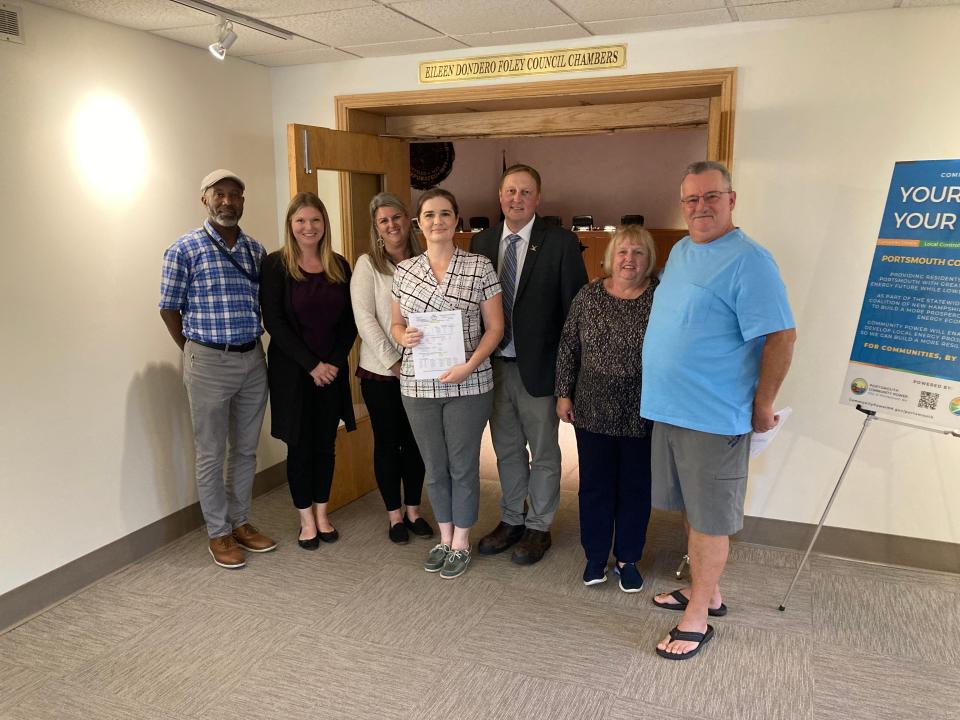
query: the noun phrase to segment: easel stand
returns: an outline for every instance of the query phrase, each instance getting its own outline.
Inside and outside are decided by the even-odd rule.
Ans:
[[[874,421],[881,421],[936,433],[960,437],[958,433],[948,430],[941,430],[887,418],[877,417],[876,411],[866,409],[858,404],[855,408],[866,415],[862,428],[844,466],[829,500],[802,560],[782,602],[779,606],[779,611],[784,611],[788,600],[798,580],[829,513],[843,481],[846,476],[865,433],[870,424]]]

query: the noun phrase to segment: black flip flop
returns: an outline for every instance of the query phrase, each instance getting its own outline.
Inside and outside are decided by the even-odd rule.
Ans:
[[[683,660],[691,658],[700,652],[705,644],[711,640],[714,634],[714,628],[708,624],[706,632],[702,633],[689,631],[680,631],[677,626],[670,630],[669,634],[672,640],[677,641],[695,642],[699,643],[697,647],[683,654],[677,653],[672,653],[656,647],[657,654],[667,659],[676,660]]]
[[[678,589],[669,593],[672,598],[678,602],[672,603],[658,602],[655,594],[652,598],[652,602],[658,607],[671,610],[684,611],[689,603],[689,599]],[[726,615],[728,611],[727,607],[722,601],[718,608],[708,608],[708,615],[714,617],[722,617]]]

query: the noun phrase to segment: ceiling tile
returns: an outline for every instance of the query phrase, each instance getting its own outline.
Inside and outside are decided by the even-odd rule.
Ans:
[[[195,10],[172,2],[152,0],[33,0],[39,4],[59,9],[130,28],[148,30],[181,27],[203,24],[212,16],[204,12]]]
[[[246,56],[241,59],[270,67],[277,67],[318,63],[324,63],[357,59],[353,56],[335,49],[315,46],[315,49],[307,49],[296,51],[265,54]]]
[[[343,49],[364,57],[379,57],[436,52],[451,50],[464,49],[464,44],[452,38],[441,36],[440,37],[417,40],[353,46],[344,46]]]
[[[697,12],[668,14],[637,18],[612,21],[590,22],[585,24],[591,31],[599,35],[653,31],[728,23],[732,21],[730,14],[726,9],[716,9]]]
[[[788,0],[780,2],[751,4],[757,0],[734,0],[737,5],[736,11],[741,21],[750,21],[780,19],[789,18],[892,8],[896,0]]]
[[[529,28],[565,25],[571,23],[571,19],[548,0],[525,0],[521,2],[514,0],[458,0],[454,3],[447,0],[411,0],[391,4],[396,10],[444,33],[451,35],[478,34]]]
[[[316,43],[306,39],[295,36],[288,41],[234,23],[233,30],[238,36],[237,42],[227,51],[229,55],[240,57],[252,55],[316,48]],[[217,39],[217,18],[210,16],[210,24],[203,26],[157,30],[155,34],[195,47],[206,48]]]
[[[372,0],[208,0],[214,4],[253,17],[261,19],[265,18],[317,13],[363,6],[372,6],[378,4]]]
[[[556,0],[556,4],[563,8],[573,17],[583,22],[591,22],[668,14],[673,13],[694,12],[713,9],[721,9],[725,7],[725,0]]]
[[[371,6],[313,14],[271,18],[270,23],[285,27],[289,27],[299,34],[314,40],[338,47],[372,44],[437,37],[438,33],[383,6]]]
[[[571,24],[551,27],[523,29],[489,33],[481,33],[458,35],[458,39],[475,48],[511,44],[522,44],[590,37],[590,35],[579,26]]]

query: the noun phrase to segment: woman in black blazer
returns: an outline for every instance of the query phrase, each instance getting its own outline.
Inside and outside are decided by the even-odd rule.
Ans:
[[[305,549],[316,549],[320,542],[335,542],[340,535],[328,520],[327,507],[334,470],[335,440],[341,418],[349,431],[356,429],[348,378],[348,354],[357,335],[349,292],[350,269],[346,260],[332,251],[327,212],[321,200],[312,193],[299,193],[292,199],[286,215],[284,244],[281,250],[272,253],[262,262],[261,301],[264,325],[271,338],[268,350],[268,377],[271,405],[271,434],[288,444],[287,475],[293,501],[300,515],[299,545]]]

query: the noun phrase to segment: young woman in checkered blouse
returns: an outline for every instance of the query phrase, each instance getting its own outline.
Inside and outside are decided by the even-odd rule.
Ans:
[[[404,349],[401,365],[401,389],[403,403],[425,462],[427,488],[442,539],[429,553],[423,568],[449,579],[461,575],[470,561],[470,528],[476,522],[479,504],[479,459],[481,435],[492,409],[493,381],[489,357],[496,348],[503,334],[503,313],[498,278],[490,260],[482,256],[468,253],[456,247],[453,240],[460,212],[455,197],[445,189],[433,188],[420,196],[416,213],[427,247],[425,254],[401,262],[394,273],[391,335]],[[466,362],[450,367],[437,380],[416,380],[411,349],[419,345],[424,333],[407,323],[410,313],[459,310],[462,316]]]

